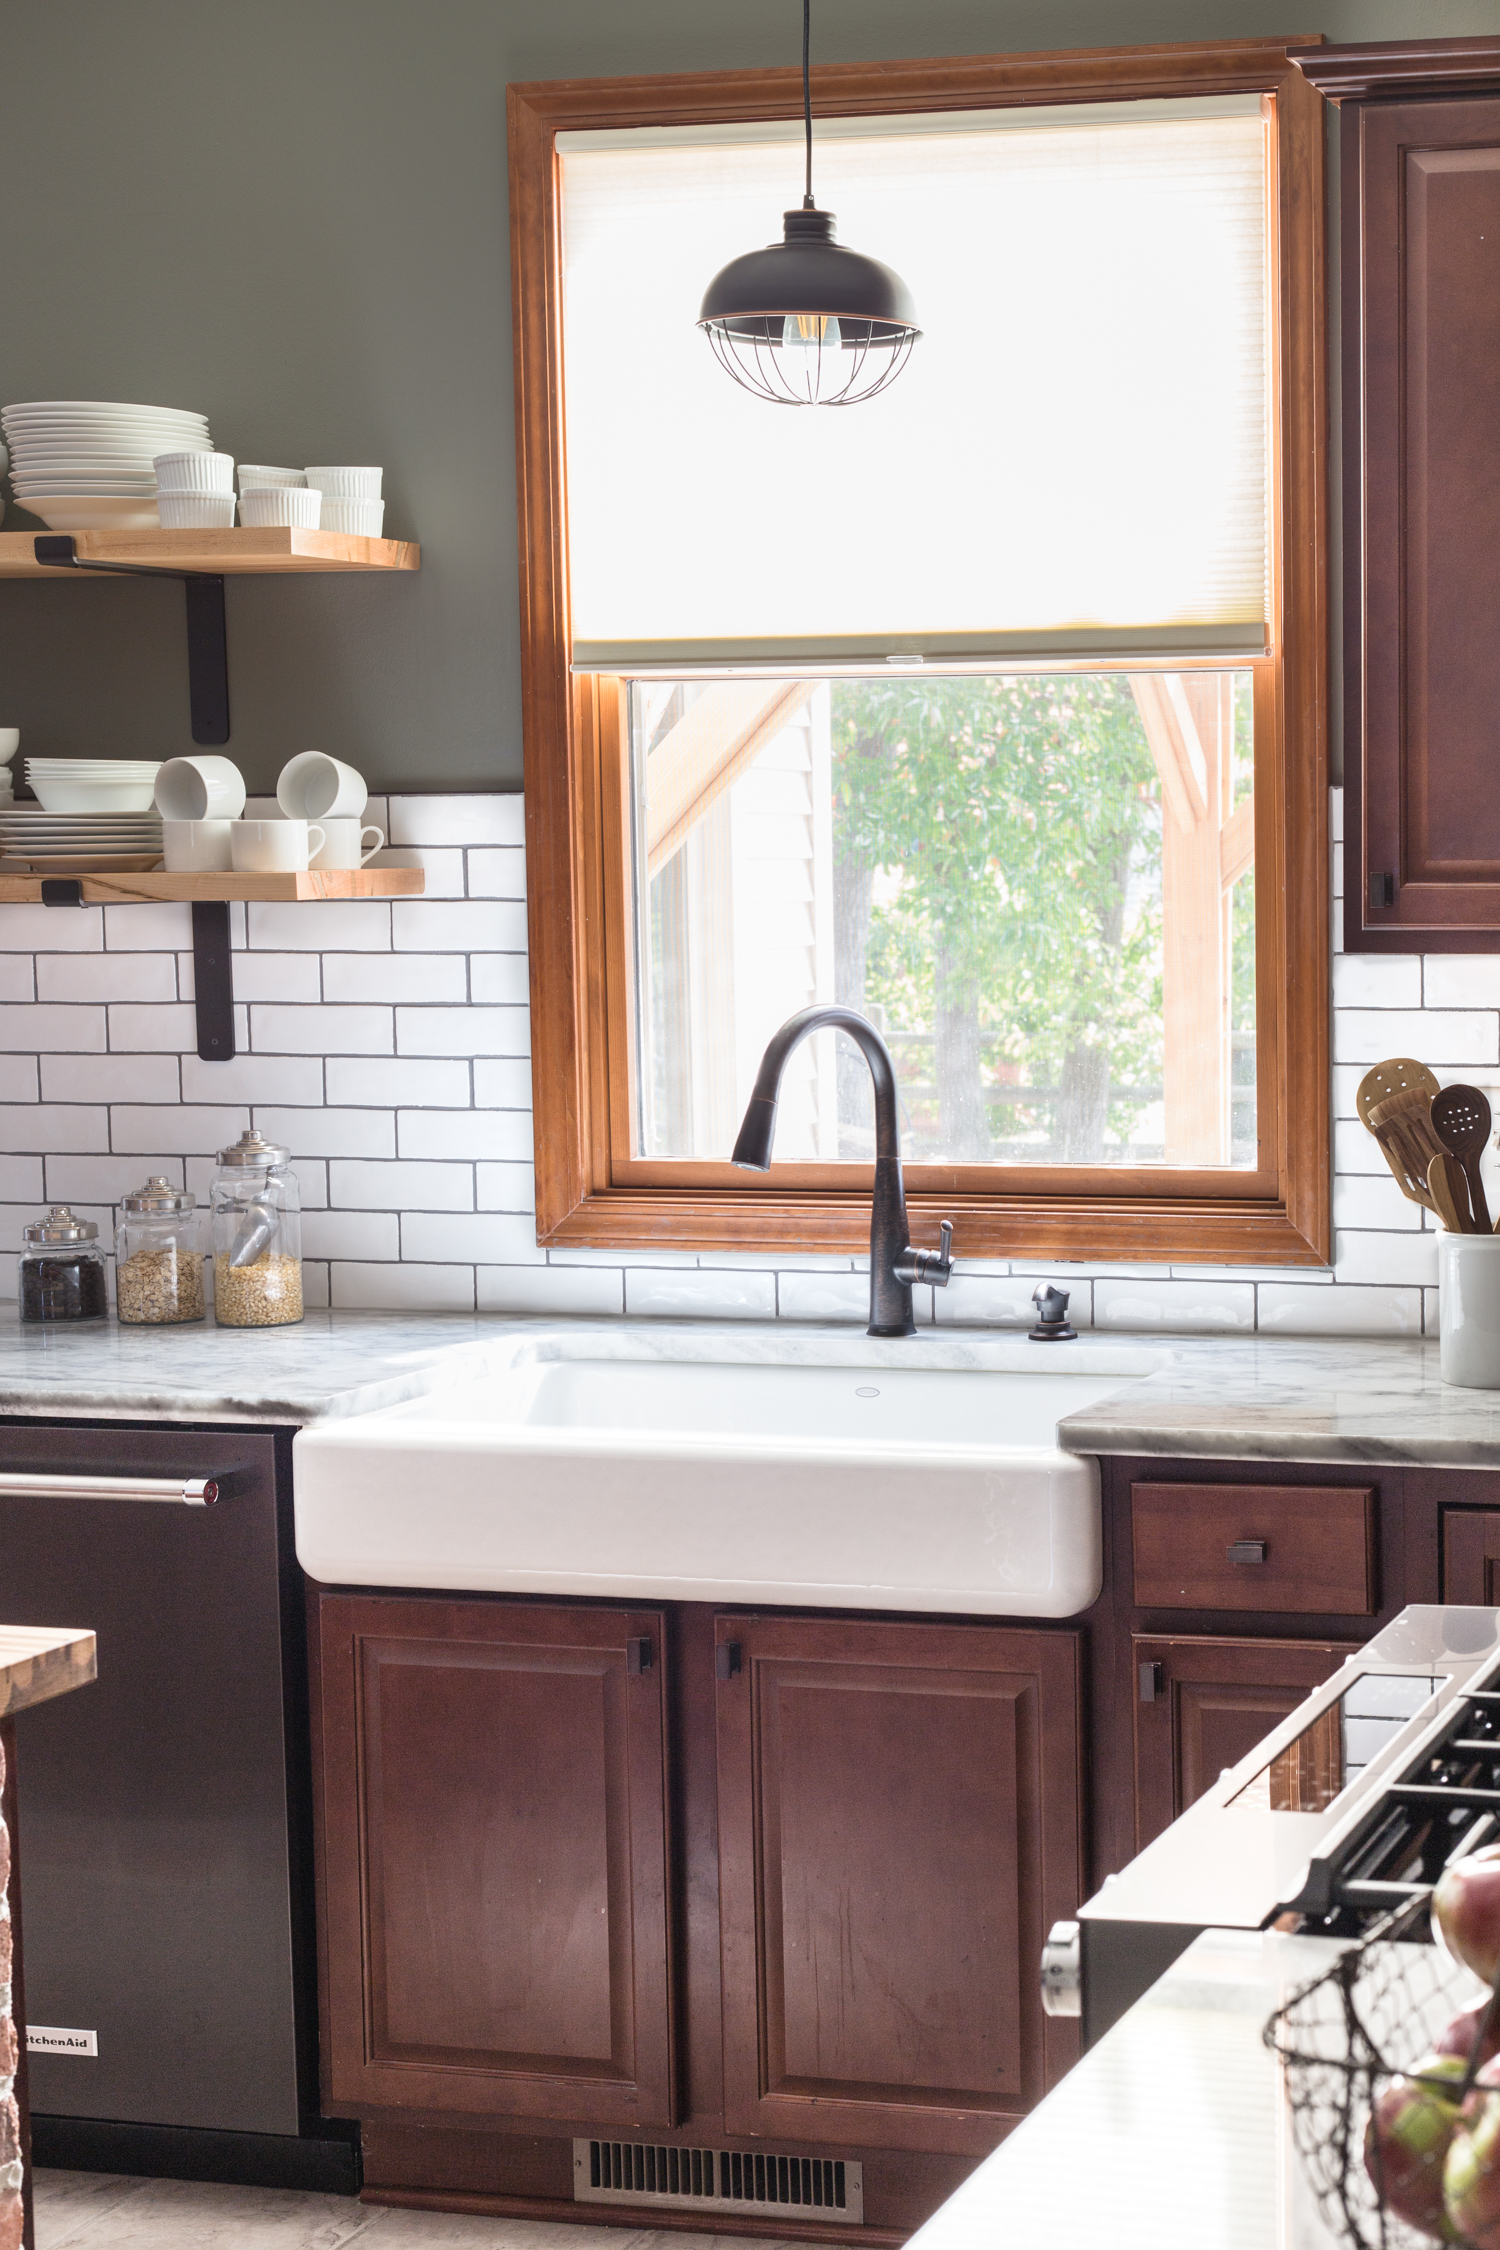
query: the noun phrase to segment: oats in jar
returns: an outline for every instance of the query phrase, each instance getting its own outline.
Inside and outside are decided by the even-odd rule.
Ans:
[[[301,1321],[304,1315],[301,1260],[281,1254],[267,1255],[242,1268],[233,1266],[227,1253],[215,1256],[215,1318],[220,1325],[257,1326],[288,1324]]]
[[[116,1288],[118,1317],[123,1323],[167,1324],[200,1320],[206,1315],[202,1255],[196,1251],[169,1247],[163,1249],[138,1251],[117,1263]]]

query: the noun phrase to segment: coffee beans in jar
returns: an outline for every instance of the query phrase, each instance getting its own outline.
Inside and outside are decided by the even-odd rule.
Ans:
[[[74,1324],[107,1318],[108,1309],[103,1254],[99,1246],[97,1223],[76,1217],[67,1206],[53,1206],[44,1218],[25,1227],[18,1274],[19,1315],[22,1324]]]

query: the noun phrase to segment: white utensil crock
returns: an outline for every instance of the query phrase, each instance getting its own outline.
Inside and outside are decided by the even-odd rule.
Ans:
[[[1441,1232],[1438,1237],[1440,1308],[1440,1371],[1443,1381],[1467,1387],[1500,1389],[1500,1235]]]

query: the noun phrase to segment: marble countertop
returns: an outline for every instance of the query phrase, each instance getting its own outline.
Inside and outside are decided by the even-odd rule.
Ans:
[[[1102,1399],[1060,1419],[1059,1442],[1071,1452],[1252,1460],[1500,1468],[1500,1394],[1442,1384],[1435,1341],[1329,1337],[1178,1337],[1086,1330],[1075,1345],[1034,1346],[1019,1333],[992,1329],[930,1328],[912,1340],[871,1340],[854,1324],[631,1321],[426,1313],[313,1311],[301,1325],[250,1331],[214,1327],[37,1329],[0,1319],[0,1414],[300,1425],[398,1404],[524,1357],[590,1357],[932,1368],[1040,1375],[1077,1374],[1120,1378]]]

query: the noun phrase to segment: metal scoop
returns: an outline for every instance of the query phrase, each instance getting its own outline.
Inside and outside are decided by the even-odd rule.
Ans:
[[[242,1224],[231,1251],[229,1263],[232,1270],[252,1265],[276,1232],[280,1219],[279,1208],[264,1196],[258,1196],[246,1205]]]

